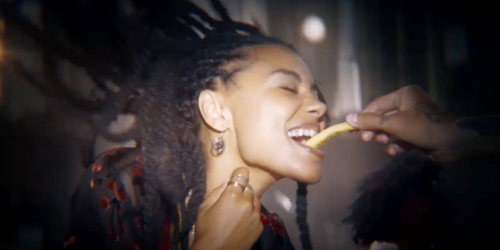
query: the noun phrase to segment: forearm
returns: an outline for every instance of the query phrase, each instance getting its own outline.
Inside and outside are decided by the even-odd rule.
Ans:
[[[490,116],[473,117],[463,118],[456,121],[452,130],[449,147],[454,150],[457,150],[463,152],[468,155],[495,155],[500,153],[500,115],[492,115]]]

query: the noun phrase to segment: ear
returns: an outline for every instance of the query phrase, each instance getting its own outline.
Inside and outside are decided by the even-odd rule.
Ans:
[[[208,126],[218,132],[226,131],[229,127],[228,121],[228,117],[226,117],[227,111],[223,104],[223,99],[222,95],[211,90],[205,90],[200,93],[198,100],[198,107],[202,118]]]

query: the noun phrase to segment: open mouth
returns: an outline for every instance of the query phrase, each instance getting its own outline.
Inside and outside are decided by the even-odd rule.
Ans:
[[[287,132],[288,137],[297,142],[297,144],[306,149],[314,155],[320,158],[324,158],[324,153],[317,149],[308,146],[304,143],[312,137],[319,133],[320,128],[316,125],[312,126],[313,125],[309,126],[304,126],[298,127],[291,129]]]
[[[316,135],[318,132],[317,130],[313,129],[296,128],[289,131],[288,132],[288,137],[292,138],[295,141],[303,144],[312,137]]]

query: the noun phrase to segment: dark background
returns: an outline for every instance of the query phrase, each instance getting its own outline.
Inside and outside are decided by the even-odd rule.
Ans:
[[[498,14],[495,1],[444,1],[340,0],[335,1],[319,0],[296,1],[292,0],[226,0],[228,8],[236,19],[248,19],[248,3],[252,1],[263,14],[255,22],[266,28],[268,33],[293,44],[309,64],[314,75],[320,81],[331,110],[335,110],[339,95],[350,94],[338,92],[341,83],[339,65],[343,62],[355,62],[359,66],[362,104],[409,84],[417,84],[426,90],[441,104],[451,111],[466,115],[500,113],[499,82],[497,63],[499,57]],[[2,141],[4,145],[0,174],[0,224],[7,232],[0,235],[0,245],[17,245],[25,249],[58,249],[62,246],[69,215],[69,200],[84,168],[81,163],[81,146],[88,146],[89,129],[88,122],[71,106],[36,87],[13,67],[12,61],[20,62],[41,85],[50,86],[51,80],[43,71],[43,54],[35,40],[8,21],[2,31],[3,57],[1,79],[3,84],[2,129]],[[324,151],[328,152],[324,165],[324,176],[322,182],[309,188],[309,220],[315,249],[354,249],[349,233],[349,228],[339,222],[348,214],[348,207],[356,196],[355,188],[359,180],[367,174],[379,168],[389,159],[383,152],[383,148],[373,143],[362,143],[356,135],[347,134],[336,137],[324,146]],[[454,206],[453,232],[459,246],[471,249],[495,248],[499,232],[500,214],[497,162],[487,159],[445,166],[443,191]],[[284,219],[293,242],[299,250],[298,232],[295,225],[293,209],[282,205],[284,197],[294,202],[296,184],[291,181],[282,181],[270,189],[262,199],[267,207],[279,213]],[[81,69],[60,59],[55,69],[56,77],[82,96],[89,99],[92,80]],[[303,19],[312,13],[322,17],[327,29],[327,37],[321,44],[311,44],[306,41],[300,31]],[[24,0],[25,8],[19,10],[41,28],[47,24],[40,20],[41,12],[36,9],[36,1]],[[95,144],[95,154],[112,146],[99,138]],[[342,121],[349,110],[341,109],[333,116],[334,121]],[[464,38],[452,39],[457,30],[465,34]],[[341,30],[349,30],[349,39],[343,36]],[[350,6],[350,18],[345,6]],[[341,54],[348,48],[350,53]]]

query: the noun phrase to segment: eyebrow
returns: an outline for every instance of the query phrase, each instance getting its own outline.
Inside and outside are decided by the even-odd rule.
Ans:
[[[294,78],[298,81],[300,82],[302,81],[300,75],[297,73],[293,71],[285,69],[279,69],[274,71],[269,75],[271,76],[277,74],[281,74],[293,77]]]
[[[293,77],[294,78],[299,82],[303,81],[302,80],[299,74],[293,71],[285,69],[279,69],[274,71],[268,76],[271,76],[277,74],[281,74]],[[311,90],[318,92],[319,92],[319,87],[320,83],[316,80],[314,80],[311,84]]]

